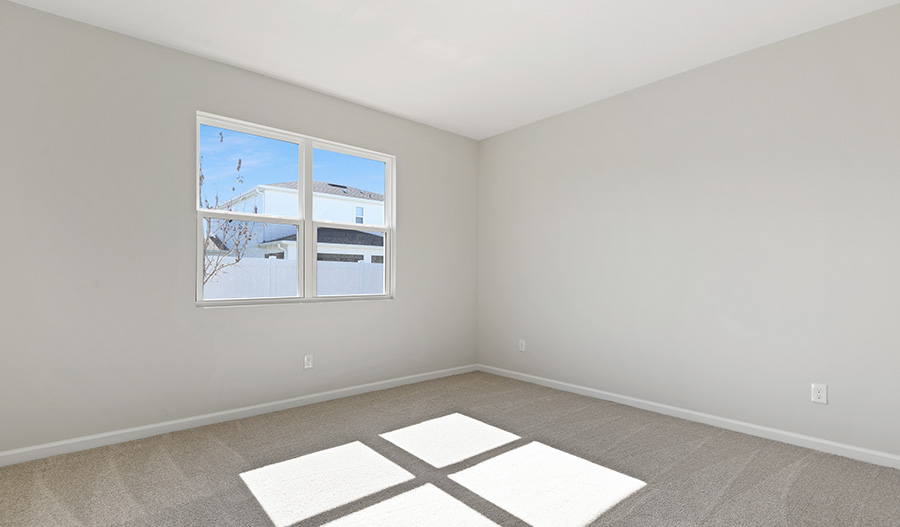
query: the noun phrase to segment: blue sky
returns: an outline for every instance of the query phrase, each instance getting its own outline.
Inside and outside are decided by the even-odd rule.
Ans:
[[[293,181],[297,181],[299,160],[298,148],[295,144],[201,124],[199,143],[204,182],[202,198],[209,200],[211,208],[216,194],[222,203],[258,185]],[[315,149],[313,157],[314,180],[344,185],[378,193],[384,195],[384,163],[325,150]]]

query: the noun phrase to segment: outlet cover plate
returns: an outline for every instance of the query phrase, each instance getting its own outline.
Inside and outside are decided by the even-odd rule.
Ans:
[[[827,384],[819,384],[813,383],[811,386],[811,399],[813,403],[823,404],[827,404]]]

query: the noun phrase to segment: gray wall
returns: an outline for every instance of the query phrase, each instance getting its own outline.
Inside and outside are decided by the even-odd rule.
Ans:
[[[475,363],[475,267],[477,142],[241,70],[0,1],[0,176],[3,256],[0,269],[0,451],[267,402],[354,385]],[[195,308],[195,113],[197,109],[397,155],[397,296],[395,300],[218,308]],[[301,362],[305,353],[315,353],[316,369],[304,373]]]
[[[900,244],[900,73],[896,60],[900,7],[880,12],[745,54],[478,143],[244,71],[0,1],[0,172],[4,253],[0,269],[0,451],[105,432],[478,362],[733,419],[900,454],[900,400],[897,396]],[[209,309],[194,306],[194,113],[198,109],[397,155],[398,161],[398,296],[393,301],[299,304]],[[809,404],[809,382],[829,383],[830,405]],[[316,353],[316,369],[302,372],[303,354]],[[517,338],[528,339],[528,353],[516,352]]]
[[[755,424],[900,455],[900,321],[900,33],[900,7],[894,7],[747,53],[483,141],[480,146],[478,197],[478,350],[481,363]],[[828,383],[830,405],[810,404],[810,382]],[[517,353],[517,338],[527,339],[528,353]]]

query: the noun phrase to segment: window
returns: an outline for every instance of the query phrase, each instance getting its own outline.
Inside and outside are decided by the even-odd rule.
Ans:
[[[204,304],[236,304],[327,298],[387,297],[391,296],[392,231],[394,160],[391,156],[250,123],[197,112],[197,302]]]

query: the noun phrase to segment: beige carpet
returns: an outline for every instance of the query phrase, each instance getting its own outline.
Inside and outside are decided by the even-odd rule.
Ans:
[[[686,527],[691,526],[881,526],[900,527],[900,471],[843,458],[483,373],[471,373],[81,452],[0,468],[0,526],[268,526],[274,525],[239,475],[252,470],[357,441],[413,474],[416,478],[297,522],[296,527],[319,525],[354,514],[429,484],[500,526],[522,526],[528,524],[447,477],[534,441],[642,481],[647,484],[593,521],[590,526]],[[382,434],[457,412],[520,437],[516,440],[448,467],[437,468],[382,438]]]

